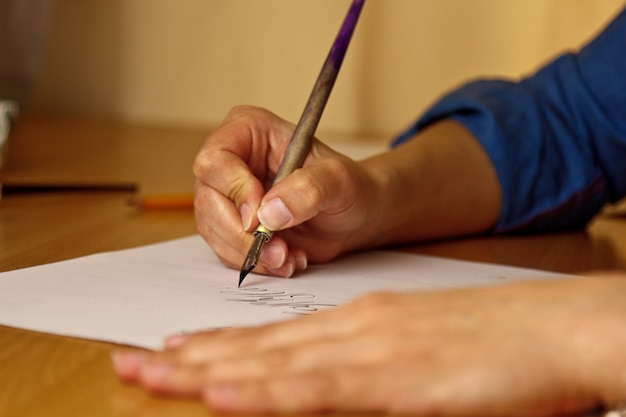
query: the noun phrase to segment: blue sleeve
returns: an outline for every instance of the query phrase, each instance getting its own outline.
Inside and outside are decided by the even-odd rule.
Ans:
[[[626,8],[597,38],[576,53],[564,54],[532,76],[517,82],[502,80],[481,80],[468,84],[444,97],[412,126],[395,140],[394,145],[405,141],[430,124],[444,118],[451,118],[463,124],[477,139],[485,149],[497,173],[502,191],[502,213],[494,232],[514,232],[551,231],[584,226],[607,202],[614,202],[626,195]]]

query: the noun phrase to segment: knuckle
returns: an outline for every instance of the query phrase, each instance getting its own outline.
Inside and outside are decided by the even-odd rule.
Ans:
[[[245,233],[237,233],[235,238],[234,245],[235,250],[239,253],[241,257],[240,261],[243,261],[244,255],[249,250],[252,243],[252,235],[244,232]]]
[[[196,221],[196,229],[197,231],[209,245],[211,245],[211,241],[213,237],[213,232],[212,228],[203,221],[201,220],[199,215],[198,214],[197,210],[195,215]]]
[[[264,357],[265,368],[269,370],[278,369],[285,371],[290,369],[293,364],[293,355],[287,352],[283,351],[278,351],[267,354],[265,358]]]
[[[336,398],[339,385],[334,374],[330,373],[323,373],[316,376],[310,380],[309,391],[307,400],[307,405],[312,405],[319,404],[321,400],[322,402],[328,405],[332,405],[335,401],[332,399]]]
[[[226,116],[226,120],[233,118],[238,118],[243,116],[246,117],[259,113],[266,112],[265,110],[259,107],[248,105],[234,105],[229,111]]]
[[[278,380],[277,383],[272,383],[268,384],[265,396],[272,409],[280,409],[287,412],[302,411],[325,411],[337,403],[337,399],[341,394],[337,392],[339,386],[334,375],[330,373],[321,372],[313,375],[309,374],[299,378],[290,379],[292,378]]]
[[[192,171],[195,177],[199,178],[203,177],[203,172],[204,174],[206,162],[204,158],[204,152],[202,149],[197,155],[194,160],[192,166]]]
[[[323,161],[325,162],[327,171],[335,178],[337,182],[341,184],[346,182],[350,179],[352,175],[352,171],[344,161],[343,158],[328,158]]]
[[[228,199],[237,203],[238,208],[247,197],[250,189],[249,184],[246,178],[240,177],[230,177],[229,187],[227,195]]]
[[[215,229],[205,222],[203,221],[196,221],[196,229],[200,235],[212,250],[220,262],[227,267],[234,268],[240,266],[243,260],[242,255],[248,247],[249,243],[247,242],[246,235],[237,234],[235,238],[235,251],[232,251],[222,236],[218,235]],[[240,254],[241,258],[234,258],[232,253]]]
[[[294,176],[292,194],[298,197],[298,200],[306,202],[307,206],[316,207],[319,203],[325,199],[326,193],[324,186],[319,180],[315,178],[312,172],[307,170],[301,170],[300,175]]]
[[[218,150],[204,149],[196,159],[193,170],[198,182],[202,183],[196,187],[196,204],[201,198],[204,204],[212,204],[212,200],[218,197],[209,191],[211,190],[224,195],[230,200],[236,202],[238,207],[247,197],[249,193],[251,177],[241,170],[229,169],[218,163],[219,159]]]
[[[277,118],[274,114],[264,108],[248,105],[236,105],[229,111],[222,124],[223,125],[234,123],[240,124],[242,126],[256,126],[262,121]]]
[[[215,162],[218,158],[217,151],[210,146],[210,144],[206,144],[199,152],[193,162],[192,170],[196,178],[202,179],[204,181],[210,180],[213,170],[214,172]]]
[[[345,162],[340,159],[329,158],[319,161],[319,165],[314,169],[304,169],[300,171],[300,175],[294,176],[293,189],[294,194],[298,196],[300,201],[305,201],[309,207],[313,207],[319,210],[324,210],[330,201],[343,201],[350,193],[346,192],[346,187],[350,187],[354,182],[352,177],[353,173]],[[336,196],[341,196],[342,198],[337,200]]]

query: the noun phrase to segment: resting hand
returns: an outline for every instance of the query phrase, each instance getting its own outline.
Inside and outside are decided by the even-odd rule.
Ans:
[[[308,262],[325,262],[350,249],[361,246],[359,232],[367,218],[372,219],[379,187],[375,183],[373,177],[355,162],[315,140],[302,168],[295,171],[267,193],[291,138],[294,126],[265,110],[251,107],[237,107],[230,112],[217,131],[208,138],[197,157],[193,168],[196,176],[195,203],[197,230],[209,244],[223,263],[230,267],[239,268],[252,242],[252,232],[260,222],[271,230],[279,231],[264,248],[256,272],[281,276],[290,276],[298,269],[305,269]]]
[[[152,353],[125,351],[114,356],[115,369],[120,377],[158,393],[202,397],[213,409],[236,412],[295,412],[332,410],[371,411],[422,415],[457,416],[539,416],[562,415],[626,400],[626,364],[622,356],[626,346],[626,275],[619,278],[591,278],[533,281],[480,289],[469,289],[440,292],[384,293],[369,295],[345,306],[299,319],[253,328],[228,329],[168,339],[165,351]]]

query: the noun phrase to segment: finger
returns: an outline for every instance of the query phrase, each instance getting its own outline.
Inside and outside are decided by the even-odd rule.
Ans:
[[[195,193],[195,213],[197,229],[223,263],[231,267],[240,266],[244,256],[252,242],[252,235],[245,231],[239,213],[232,201],[211,187],[198,186]]]
[[[203,387],[223,381],[233,382],[238,381],[244,382],[254,380],[263,380],[267,378],[289,378],[300,375],[304,370],[308,374],[314,374],[332,369],[337,362],[343,370],[352,364],[344,359],[324,361],[324,365],[320,367],[320,361],[314,358],[315,353],[323,353],[322,350],[328,350],[329,346],[325,346],[321,349],[309,350],[306,361],[292,361],[284,355],[273,352],[268,352],[267,356],[271,357],[273,372],[238,372],[243,369],[239,367],[234,373],[225,373],[220,371],[220,363],[198,364],[181,364],[175,360],[172,353],[165,352],[152,354],[142,357],[136,369],[132,382],[138,383],[148,390],[162,394],[185,396],[198,396]],[[117,363],[130,360],[124,357],[129,352],[118,354]]]
[[[253,235],[247,232],[240,216],[232,202],[220,193],[210,187],[200,185],[196,187],[195,198],[195,205],[197,229],[206,242],[210,245],[222,263],[231,268],[240,268],[253,240]],[[283,238],[276,236],[263,248],[255,273],[285,277],[291,277],[296,270],[305,270],[308,264],[305,252],[298,249],[289,250]]]
[[[219,331],[203,332],[186,335],[182,338],[178,335],[172,337],[175,353],[179,362],[184,363],[203,363],[209,361],[220,361],[252,356],[266,352],[298,345],[304,345],[321,340],[353,337],[361,329],[358,321],[344,318],[341,309],[332,309],[296,319],[249,328],[224,329]]]
[[[340,368],[383,363],[393,360],[392,354],[401,350],[389,345],[389,339],[381,342],[372,337],[347,337],[337,338],[326,338],[320,341],[308,340],[307,342],[281,348],[276,348],[258,353],[245,353],[233,358],[214,361],[210,361],[210,366],[206,373],[207,380],[227,381],[271,378],[273,376],[285,376],[322,371],[327,369],[336,367]],[[398,344],[401,340],[392,342]]]
[[[564,386],[550,378],[546,381],[524,378],[510,374],[510,370],[500,364],[489,366],[489,362],[476,366],[468,365],[462,361],[455,366],[438,361],[408,361],[399,356],[382,361],[371,361],[357,364],[349,362],[334,364],[321,359],[317,362],[325,364],[303,372],[292,370],[287,372],[282,363],[276,365],[275,371],[266,375],[220,375],[215,372],[215,365],[186,365],[165,362],[159,357],[144,362],[137,382],[154,392],[190,396],[197,396],[203,389],[205,399],[212,407],[227,411],[290,411],[361,410],[434,415],[466,416],[471,415],[552,415],[556,411],[575,411],[593,405],[593,396],[585,396],[583,392],[566,389],[562,392],[551,390],[551,387]],[[528,382],[520,385],[520,380]]]
[[[434,371],[396,361],[395,363],[381,364],[377,363],[372,366],[353,366],[329,367],[299,374],[276,374],[261,378],[226,380],[208,379],[202,393],[203,400],[214,410],[233,412],[292,412],[357,411],[380,412],[394,414],[464,416],[526,416],[569,415],[578,410],[589,410],[596,404],[593,397],[580,391],[562,390],[553,390],[554,383],[540,384],[529,392],[519,392],[519,379],[506,377],[507,367],[492,368],[493,375],[485,380],[482,370],[475,369],[469,373],[454,368],[440,367]]]
[[[121,350],[117,350],[113,352],[111,357],[114,371],[119,378],[126,382],[133,383],[138,381],[142,366],[149,356],[149,353],[145,351],[136,349],[125,349]]]
[[[327,369],[323,372],[283,377],[279,376],[266,379],[238,381],[226,381],[209,383],[202,393],[204,401],[214,410],[233,412],[315,412],[333,410],[366,411],[383,411],[391,407],[390,390],[380,386],[378,380],[389,380],[388,375],[381,379],[380,372],[372,372],[368,369],[350,368],[343,368],[339,370]]]
[[[114,369],[124,381],[137,383],[154,392],[181,395],[198,395],[203,384],[218,380],[238,380],[298,373],[318,369],[326,369],[337,364],[344,367],[356,362],[371,363],[371,358],[367,358],[362,354],[356,355],[362,360],[356,360],[354,353],[362,351],[361,347],[369,346],[360,340],[349,339],[341,347],[328,340],[315,343],[307,343],[294,349],[274,349],[251,357],[247,355],[233,360],[205,360],[201,362],[190,362],[173,349],[160,352],[147,353],[133,350],[118,351],[114,356]]]
[[[545,410],[545,398],[560,397],[548,388],[560,384],[539,378],[531,393],[519,381],[530,379],[509,375],[511,370],[500,364],[491,367],[488,363],[472,365],[473,360],[466,357],[454,365],[448,361],[434,360],[432,353],[417,361],[408,360],[402,355],[395,355],[391,358],[372,358],[360,362],[340,355],[336,361],[324,354],[318,356],[317,365],[293,366],[297,362],[281,360],[273,364],[273,372],[261,374],[248,374],[237,371],[232,374],[221,374],[217,368],[221,363],[209,363],[205,365],[190,365],[177,362],[173,353],[140,354],[138,364],[132,364],[139,371],[133,381],[154,392],[179,395],[196,396],[204,386],[217,391],[217,399],[211,397],[210,403],[213,407],[234,411],[246,411],[246,408],[232,408],[230,401],[255,411],[318,411],[327,409],[346,410],[358,410],[423,413],[427,415],[445,410],[451,415],[473,415],[471,410],[492,411],[481,415],[506,415],[509,410],[527,410],[531,416],[538,407]],[[349,350],[355,354],[368,345],[366,340],[355,340],[353,347],[341,345],[341,351]],[[305,394],[289,391],[300,383],[314,391]],[[574,402],[569,391],[569,397],[561,397],[565,402],[581,406],[579,401]],[[233,399],[232,392],[223,393],[219,390],[233,390],[238,391]],[[511,383],[517,388],[513,391],[507,390]],[[334,397],[328,395],[328,383]],[[318,377],[325,381],[320,388]],[[120,375],[118,358],[116,369]]]
[[[171,352],[147,352],[134,349],[122,349],[114,352],[112,356],[113,369],[120,379],[128,383],[138,384],[154,392],[172,395],[197,396],[208,380],[207,365],[179,363],[176,359],[176,355]]]
[[[257,108],[240,106],[231,110],[215,133],[208,138],[194,161],[194,173],[198,179],[234,201],[238,209],[246,202],[254,213],[264,193],[264,186],[270,183],[281,159],[293,129],[291,125],[266,110]]]
[[[157,359],[144,362],[140,369],[136,382],[145,388],[156,393],[170,395],[190,397],[199,397],[204,386],[206,386],[208,381],[206,370],[208,366],[198,366],[180,365],[173,362]]]
[[[263,183],[252,173],[246,162],[236,155],[228,151],[211,146],[203,148],[199,153],[194,162],[193,170],[196,177],[200,182],[214,189],[225,196],[234,203],[237,208],[242,207],[245,203],[253,213],[255,211],[264,193]]]
[[[299,337],[272,343],[264,346],[260,343],[262,339],[258,338],[252,344],[240,336],[244,333],[223,333],[228,347],[222,354],[210,349],[219,349],[218,342],[206,344],[201,352],[183,348],[175,355],[178,361],[184,363],[211,363],[210,378],[228,380],[262,378],[274,375],[283,375],[317,371],[330,367],[386,365],[396,361],[432,360],[437,351],[431,340],[436,336],[429,332],[422,334],[414,335],[405,327],[395,330],[387,330],[388,326],[378,331],[363,330],[334,333],[309,338]],[[471,340],[457,340],[456,344],[471,343]],[[445,335],[443,340],[455,340]],[[240,348],[235,347],[244,340]],[[210,357],[211,353],[219,355]]]
[[[246,231],[237,211],[233,203],[223,195],[210,187],[201,186],[196,189],[195,206],[197,227],[199,232],[224,264],[230,267],[240,267],[253,241],[253,235]],[[276,239],[267,244],[261,259],[265,266],[275,271],[281,270],[288,257],[288,252],[284,240]]]
[[[271,230],[280,230],[300,224],[314,217],[321,212],[330,211],[337,213],[348,210],[356,199],[355,194],[356,166],[351,167],[345,158],[327,158],[322,160],[318,160],[292,173],[277,184],[265,195],[257,213],[259,220],[263,225]]]

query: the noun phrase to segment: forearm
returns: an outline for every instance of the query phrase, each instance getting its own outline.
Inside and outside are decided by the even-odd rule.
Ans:
[[[620,53],[626,46],[626,9],[598,37],[576,53],[565,53],[524,80],[484,79],[471,82],[445,95],[405,132],[397,138],[396,143],[402,142],[439,120],[453,119],[464,125],[477,139],[489,157],[497,174],[501,192],[501,211],[493,230],[498,233],[555,231],[583,227],[607,203],[616,201],[626,195],[626,165],[622,164],[626,156],[626,77],[626,55]]]
[[[450,120],[444,120],[434,124],[421,132],[414,138],[386,153],[371,158],[363,162],[364,168],[373,176],[379,196],[366,239],[374,246],[481,233],[489,230],[496,224],[500,211],[500,190],[496,174],[485,152],[471,134],[462,125]]]

